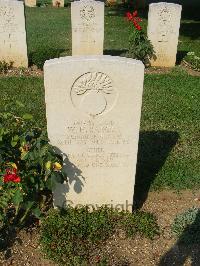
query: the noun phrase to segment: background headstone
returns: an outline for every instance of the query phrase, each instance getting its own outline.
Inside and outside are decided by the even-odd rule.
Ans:
[[[44,67],[45,93],[47,124],[48,135],[50,142],[60,150],[64,155],[65,159],[65,168],[68,175],[69,182],[65,184],[58,184],[54,194],[54,202],[55,206],[61,206],[70,204],[74,207],[78,204],[93,204],[94,207],[99,207],[96,205],[111,204],[116,208],[127,209],[131,210],[131,205],[133,200],[138,143],[144,72],[144,65],[139,61],[125,58],[108,56],[90,56],[80,57],[68,57],[46,61]]]
[[[104,29],[104,2],[89,0],[84,0],[82,1],[75,1],[71,3],[71,10],[72,32],[72,55],[103,55]]]
[[[4,0],[0,0],[0,61],[13,62],[14,67],[28,67],[27,49],[26,38],[25,22],[24,11],[24,6],[23,2],[17,1]]]
[[[25,0],[25,6],[32,7],[36,7],[36,0]]]
[[[55,7],[64,7],[64,0],[52,0],[52,5]]]
[[[150,40],[154,47],[156,58],[151,60],[151,66],[171,67],[175,66],[178,42],[180,23],[182,6],[177,4],[160,2],[162,3],[154,3],[149,5],[148,22],[148,27],[147,31],[149,40]]]

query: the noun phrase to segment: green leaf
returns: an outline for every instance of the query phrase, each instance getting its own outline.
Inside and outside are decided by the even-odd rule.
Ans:
[[[30,114],[24,114],[23,117],[23,119],[28,120],[32,120],[33,118],[34,117]]]
[[[52,190],[53,186],[52,182],[52,178],[50,177],[49,176],[46,182],[46,187],[50,190]]]
[[[19,138],[19,137],[20,136],[16,135],[12,138],[11,145],[13,147],[15,147],[17,145]]]
[[[33,183],[34,185],[35,181],[35,178],[32,176],[30,176],[30,180],[32,184]]]
[[[19,136],[17,135],[16,134],[13,138],[14,141],[18,141],[19,140]]]
[[[17,145],[17,141],[13,141],[12,139],[11,144],[11,146],[14,147]]]
[[[18,206],[23,200],[23,195],[21,190],[17,189],[12,199],[13,202],[15,206]]]
[[[41,216],[41,212],[39,208],[37,207],[33,209],[32,212],[35,217],[39,219]]]
[[[0,185],[1,187],[4,183],[3,180],[4,179],[0,177]],[[0,174],[4,174],[2,173],[0,173]]]
[[[33,201],[28,201],[24,203],[24,208],[27,209],[31,209],[33,206],[35,202]]]
[[[25,152],[27,153],[23,153],[21,156],[21,160],[26,160],[28,158],[29,154],[29,152]]]
[[[63,183],[63,179],[61,174],[58,172],[52,172],[51,176],[53,184],[54,182],[57,183]]]

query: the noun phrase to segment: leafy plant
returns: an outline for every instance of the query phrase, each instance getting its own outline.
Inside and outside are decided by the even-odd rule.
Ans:
[[[190,67],[195,70],[200,71],[200,57],[198,56],[193,52],[188,52],[186,56],[184,57],[184,61],[189,64]]]
[[[49,5],[51,5],[51,1],[49,0],[38,0],[37,2],[37,6],[41,7],[45,7]]]
[[[40,218],[42,214],[47,208],[47,204],[51,198],[51,191],[56,181],[57,182],[64,182],[65,176],[62,167],[62,157],[56,153],[54,147],[49,144],[46,132],[39,128],[32,128],[32,116],[29,114],[25,114],[21,117],[16,116],[10,112],[0,113],[0,220],[1,224],[0,229],[8,226],[17,225],[22,226],[31,215]],[[15,103],[23,107],[20,102]]]
[[[137,10],[132,13],[128,12],[126,14],[127,19],[130,23],[130,29],[129,44],[127,56],[130,57],[140,60],[146,65],[150,65],[150,59],[154,56],[154,52],[153,47],[150,41],[147,37],[139,23],[142,21],[138,16]]]
[[[3,73],[4,74],[8,72],[8,70],[12,68],[13,66],[13,62],[7,63],[7,62],[3,60],[4,61],[0,61],[0,73]]]
[[[200,243],[200,208],[193,207],[182,213],[177,215],[173,222],[173,223],[171,227],[172,233],[177,237],[178,237],[180,242],[188,243],[192,244],[193,243]]]
[[[124,216],[124,212],[122,218],[120,221],[120,223],[122,227],[125,232],[127,237],[131,237],[132,236],[137,232],[145,237],[152,239],[159,233],[159,229],[156,223],[156,222],[155,218],[153,214],[140,211],[141,212],[136,212],[132,215],[133,214],[126,213]]]
[[[38,68],[43,69],[44,62],[47,60],[54,58],[58,58],[60,54],[60,51],[55,49],[46,48],[42,47],[43,48],[39,48],[34,52],[30,55],[30,64],[32,65],[36,65]]]
[[[69,207],[65,210],[62,209],[58,210],[50,210],[47,216],[42,220],[41,231],[41,242],[43,251],[48,258],[52,259],[61,264],[66,265],[84,265],[80,263],[88,263],[91,254],[94,249],[101,246],[104,241],[120,229],[126,232],[128,237],[134,236],[137,232],[147,237],[151,238],[158,234],[158,228],[155,217],[151,214],[142,212],[136,212],[132,214],[128,212],[118,212],[112,209],[105,207],[100,208],[91,212],[87,207],[75,208]]]

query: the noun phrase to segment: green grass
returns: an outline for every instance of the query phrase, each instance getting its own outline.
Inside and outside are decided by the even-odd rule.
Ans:
[[[26,8],[26,18],[27,36],[29,60],[31,64],[36,64],[39,59],[43,65],[45,59],[47,59],[60,56],[58,55],[71,55],[71,25],[70,8],[69,6],[65,8],[54,8],[50,7],[42,8]],[[129,23],[125,20],[124,15],[126,13],[127,9],[120,7],[114,9],[114,14],[110,12],[110,8],[105,8],[105,31],[104,54],[119,55],[124,53],[128,46],[129,27]],[[178,63],[188,51],[193,51],[198,55],[200,55],[200,22],[197,18],[200,11],[200,7],[195,9],[187,8],[183,10],[182,16],[183,18],[181,22],[180,35],[178,49]],[[147,23],[147,14],[148,10],[141,11],[140,9],[139,14],[143,19],[142,25],[144,30],[146,31]]]
[[[200,148],[199,135],[199,114],[200,106],[199,102],[200,96],[200,78],[187,75],[177,67],[172,70],[170,74],[154,75],[156,74],[146,75],[143,100],[141,128],[137,171],[136,188],[136,195],[140,195],[142,191],[147,191],[151,188],[174,188],[179,189],[200,187],[200,164],[198,156]],[[29,60],[40,65],[48,58],[66,54],[71,55],[71,29],[70,8],[55,8],[47,7],[45,8],[26,8],[26,17]],[[32,113],[35,118],[35,124],[46,127],[44,98],[43,79],[34,77],[9,77],[0,79],[1,95],[1,111],[7,103],[13,103],[11,109],[15,112],[20,114],[25,112],[21,109],[17,109],[14,101],[18,100],[24,103],[26,107],[26,112]],[[128,24],[124,18],[125,9],[121,8],[116,9],[111,14],[110,9],[106,8],[105,13],[105,38],[104,53],[108,54],[117,55],[123,54],[127,48],[128,42]],[[178,50],[184,54],[185,51],[194,51],[198,55],[200,52],[200,23],[197,17],[199,10],[194,10],[188,9],[183,11],[183,20],[181,21],[180,40]],[[146,29],[147,21],[147,11],[140,11],[140,14],[143,18],[143,28]]]
[[[200,97],[200,81],[199,77],[190,76],[177,68],[169,74],[150,74],[145,76],[145,80],[143,100],[141,127],[137,173],[136,194],[151,188],[173,188],[177,189],[192,188],[200,188],[200,167],[199,154],[200,146],[199,115],[200,105],[199,101]],[[46,128],[43,79],[36,77],[7,77],[0,78],[1,96],[1,111],[7,103],[13,103],[12,110],[18,114],[24,113],[24,109],[20,109],[14,104],[17,99],[25,104],[26,113],[32,113],[35,119],[35,123]]]
[[[43,81],[41,78],[33,77],[11,77],[7,78],[0,78],[1,100],[0,111],[4,110],[6,105],[10,106],[8,110],[13,112],[17,115],[22,115],[25,113],[30,113],[34,116],[35,120],[35,125],[43,127],[46,125],[45,110],[44,92],[43,85]],[[19,106],[15,104],[17,100],[21,102],[26,106],[23,108],[19,108]]]
[[[200,105],[199,101],[200,97],[200,81],[199,77],[191,77],[177,68],[167,75],[146,75],[143,99],[142,117],[141,124],[141,132],[148,132],[145,134],[141,135],[141,142],[140,146],[141,154],[139,158],[138,173],[138,187],[152,186],[154,188],[166,187],[179,189],[188,188],[193,188],[200,185],[200,167],[199,156],[200,144],[199,139],[200,135],[199,126]]]

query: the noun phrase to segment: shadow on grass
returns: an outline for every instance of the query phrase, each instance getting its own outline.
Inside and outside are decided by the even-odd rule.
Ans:
[[[110,17],[114,16],[125,17],[126,13],[129,12],[133,12],[134,10],[138,10],[139,12],[139,16],[147,19],[148,15],[148,7],[143,8],[141,7],[136,7],[135,3],[134,3],[130,1],[130,2],[119,4],[113,5],[115,6],[110,6],[106,7],[106,16],[110,16]]]
[[[140,133],[138,151],[138,155],[136,173],[136,178],[134,198],[134,209],[138,209],[142,207],[143,204],[147,198],[150,187],[156,175],[165,163],[166,159],[178,140],[179,136],[177,132],[167,131],[147,131]]]
[[[190,38],[192,40],[200,39],[200,22],[190,22],[188,23],[182,22],[180,28],[180,34],[181,36],[185,36]]]
[[[200,11],[200,5],[198,6],[183,6],[183,8],[181,16],[182,20],[187,20],[200,21],[200,15],[199,17]]]
[[[109,17],[116,16],[120,16],[124,17],[127,11],[129,11],[129,8],[127,4],[117,4],[113,6],[107,6],[105,10],[105,15]]]
[[[193,224],[187,226],[186,228],[178,240],[172,248],[166,253],[164,255],[161,259],[158,265],[159,266],[168,266],[170,265],[183,266],[188,258],[190,258],[191,262],[190,266],[199,266],[200,264],[200,211],[199,211]]]
[[[183,59],[187,54],[188,51],[177,51],[176,58],[176,65],[180,65]]]
[[[116,50],[113,49],[109,50],[104,50],[104,55],[120,56],[125,56],[125,54],[126,54],[128,50],[126,49]]]

